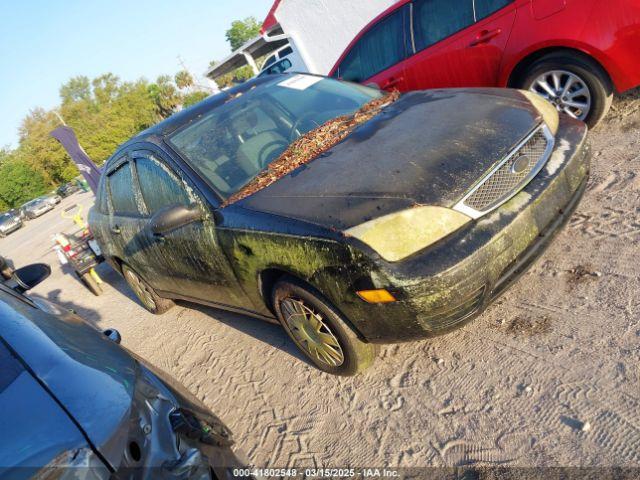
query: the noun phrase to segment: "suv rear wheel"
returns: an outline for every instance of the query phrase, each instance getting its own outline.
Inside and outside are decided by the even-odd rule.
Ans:
[[[555,52],[542,57],[529,66],[523,77],[520,87],[538,94],[542,96],[553,104],[558,110],[583,121],[591,128],[595,127],[606,115],[611,105],[613,96],[613,87],[607,74],[600,65],[588,56],[569,52]]]
[[[122,265],[123,276],[128,284],[142,304],[149,312],[159,315],[164,313],[173,307],[175,304],[172,300],[160,297],[151,286],[146,283],[135,271],[126,265]]]
[[[278,319],[291,339],[312,363],[321,370],[332,374],[349,376],[364,370],[373,363],[377,350],[375,345],[361,341],[344,319],[318,291],[291,277],[285,277],[277,282],[273,289],[272,302]]]

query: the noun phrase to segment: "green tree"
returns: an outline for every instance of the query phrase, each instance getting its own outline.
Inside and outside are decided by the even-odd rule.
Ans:
[[[183,107],[186,108],[195,104],[203,100],[210,95],[206,92],[200,91],[197,91],[186,94],[183,99]]]
[[[73,77],[60,87],[61,106],[54,110],[34,109],[23,119],[19,129],[19,143],[17,149],[0,148],[0,208],[18,205],[77,176],[78,170],[61,145],[49,133],[60,124],[60,115],[75,131],[80,143],[94,161],[100,165],[125,141],[175,112],[180,105],[192,105],[207,96],[206,92],[192,91],[194,82],[190,75],[178,71],[174,78],[168,75],[160,76],[154,84],[143,79],[133,82],[124,82],[112,73],[103,74],[92,80],[84,76]],[[180,90],[187,90],[186,94]]]
[[[157,106],[148,93],[149,84],[143,80],[135,82],[118,83],[110,94],[104,93],[111,90],[111,82],[107,82],[107,87],[103,90],[104,84],[98,81],[98,87],[94,92],[94,98],[90,104],[79,102],[69,105],[63,106],[61,110],[65,120],[75,131],[81,144],[88,154],[96,163],[101,164],[110,156],[119,145],[141,131],[151,126],[161,119],[157,111]]]
[[[48,134],[61,123],[52,111],[47,111],[41,108],[35,108],[23,120],[19,128],[19,146],[15,153],[15,157],[29,165],[45,179],[46,183],[52,186],[67,181],[77,175],[76,171],[72,167],[64,150],[59,143]]]
[[[43,194],[47,191],[47,185],[43,177],[28,164],[24,161],[13,159],[3,162],[0,166],[0,208],[4,209],[17,207],[27,201]]]
[[[113,102],[118,95],[121,84],[119,78],[115,75],[111,73],[107,73],[95,78],[92,82],[93,90],[93,97],[96,103],[104,105]]]
[[[91,96],[91,86],[89,78],[85,76],[77,76],[72,78],[60,87],[59,94],[63,104],[78,101],[89,100]]]
[[[233,73],[233,78],[235,83],[241,83],[255,76],[253,69],[249,65],[236,69]]]
[[[4,148],[0,148],[0,165],[1,167],[4,163],[10,159],[12,153],[10,149],[7,147],[2,147]]]
[[[156,106],[158,113],[161,117],[165,118],[174,113],[181,100],[178,90],[171,80],[171,76],[166,75],[159,76],[154,84],[149,85],[148,91]]]
[[[191,74],[186,70],[181,71],[177,72],[174,78],[176,86],[180,89],[185,89],[194,86],[194,80]]]
[[[237,20],[233,21],[230,28],[226,31],[225,36],[231,47],[232,52],[236,50],[249,40],[259,35],[261,27],[261,24],[257,21],[255,17],[251,16],[241,20]]]

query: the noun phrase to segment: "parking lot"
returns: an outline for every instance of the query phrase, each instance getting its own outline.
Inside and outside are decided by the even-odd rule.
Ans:
[[[18,266],[43,261],[54,267],[52,276],[32,292],[72,309],[101,328],[114,327],[121,332],[125,346],[176,377],[231,426],[239,443],[256,466],[320,467],[371,466],[411,467],[480,464],[535,466],[639,465],[640,459],[640,270],[640,90],[615,99],[609,119],[590,135],[594,156],[590,183],[583,201],[565,230],[524,277],[476,321],[448,335],[431,340],[383,347],[375,366],[360,376],[340,379],[320,372],[305,362],[279,326],[185,302],[160,318],[147,313],[136,301],[123,280],[105,264],[98,271],[106,283],[102,297],[94,297],[76,278],[60,268],[51,237],[57,231],[74,229],[70,220],[60,218],[61,209],[78,202],[88,208],[93,200],[91,194],[74,194],[54,209],[0,242],[0,252]]]

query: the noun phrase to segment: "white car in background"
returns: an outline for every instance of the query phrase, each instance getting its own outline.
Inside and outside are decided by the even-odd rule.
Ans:
[[[3,238],[9,234],[17,230],[23,226],[23,223],[19,215],[9,212],[5,212],[7,213],[0,214],[0,238]],[[2,262],[0,262],[0,267],[2,267]]]
[[[54,206],[62,202],[62,197],[59,195],[55,193],[49,195],[40,197],[40,199],[49,204],[52,206]]]
[[[260,70],[259,77],[264,75],[284,73],[288,71],[305,72],[308,70],[300,55],[291,44],[286,44],[267,57]]]
[[[51,204],[51,203],[41,198],[37,198],[25,204],[21,207],[27,219],[31,220],[36,218],[53,209],[55,204]]]

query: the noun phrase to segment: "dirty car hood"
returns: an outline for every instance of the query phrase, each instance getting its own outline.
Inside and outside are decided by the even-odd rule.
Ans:
[[[243,207],[307,221],[333,228],[345,229],[377,217],[417,204],[451,206],[493,165],[502,158],[541,121],[539,113],[522,94],[515,90],[485,89],[451,89],[408,93],[377,116],[357,128],[343,141],[314,160],[267,187],[238,202]]]

